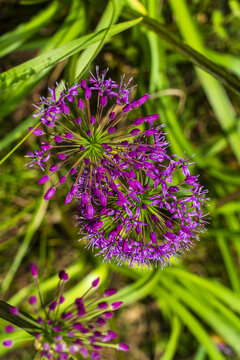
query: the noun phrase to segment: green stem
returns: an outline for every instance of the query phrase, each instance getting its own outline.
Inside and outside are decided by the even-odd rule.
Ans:
[[[12,306],[0,300],[0,318],[1,318],[23,329],[29,333],[32,334],[36,332],[39,328],[39,326],[35,319],[33,318],[29,315],[23,312],[19,312],[20,316],[12,314],[10,310]],[[29,317],[29,321],[27,320]],[[23,315],[24,319],[22,317]],[[36,325],[33,324],[36,323]]]
[[[8,153],[7,153],[5,157],[0,160],[0,165],[9,157],[13,154],[24,141],[27,140],[27,139],[40,124],[40,122],[38,122],[35,126],[15,147]]]

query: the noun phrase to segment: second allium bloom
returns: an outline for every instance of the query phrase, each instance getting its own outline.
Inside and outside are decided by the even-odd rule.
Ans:
[[[129,349],[128,345],[121,343],[113,343],[118,336],[114,331],[106,329],[108,322],[114,315],[114,311],[122,305],[122,301],[111,302],[111,296],[116,294],[117,290],[113,289],[107,289],[101,296],[96,296],[94,293],[100,282],[99,278],[94,279],[91,285],[84,294],[77,298],[71,303],[65,306],[65,299],[63,295],[65,283],[69,278],[67,273],[63,270],[59,272],[59,281],[55,296],[49,304],[45,304],[40,289],[38,279],[38,269],[33,263],[31,266],[31,274],[34,279],[38,295],[29,297],[29,302],[33,311],[27,314],[14,307],[8,305],[13,316],[12,320],[13,324],[17,324],[34,336],[35,340],[34,345],[38,352],[36,359],[63,360],[84,359],[103,360],[102,353],[104,347],[115,349],[119,351],[126,351]],[[10,324],[5,327],[5,332],[8,334],[16,330],[15,327]],[[6,339],[2,342],[4,347],[11,347],[14,342],[10,339]],[[25,328],[19,320],[26,322],[32,326]]]
[[[139,107],[149,98],[148,94],[132,102],[129,97],[133,88],[122,78],[119,85],[111,79],[106,79],[107,71],[100,75],[97,67],[95,76],[89,77],[89,85],[83,79],[72,87],[61,90],[51,89],[51,97],[42,100],[37,114],[44,125],[50,129],[49,141],[40,141],[40,149],[27,155],[32,158],[29,165],[38,164],[43,170],[50,163],[48,173],[39,180],[39,185],[48,182],[54,173],[59,172],[59,181],[49,188],[45,196],[46,201],[53,196],[59,184],[63,184],[69,176],[73,176],[73,184],[64,203],[70,203],[74,198],[78,200],[78,208],[77,223],[80,227],[81,238],[87,241],[88,246],[98,250],[105,260],[115,259],[119,263],[125,262],[129,264],[165,265],[172,255],[176,257],[179,253],[189,249],[198,238],[198,234],[204,230],[205,218],[202,208],[206,200],[206,190],[199,184],[198,177],[191,176],[189,167],[192,163],[175,155],[167,154],[167,142],[162,131],[162,126],[155,125],[159,115],[154,114],[143,117],[137,116]],[[34,134],[38,136],[47,135],[42,129],[35,129]],[[136,115],[134,120],[125,122],[132,110]]]

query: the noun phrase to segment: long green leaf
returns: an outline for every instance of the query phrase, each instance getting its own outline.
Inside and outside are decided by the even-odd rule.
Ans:
[[[235,311],[240,314],[240,296],[232,291],[230,289],[223,285],[215,281],[207,279],[207,278],[200,277],[185,270],[180,268],[173,267],[171,268],[167,268],[163,271],[170,274],[174,274],[177,278],[188,279],[197,285],[207,289],[223,302],[229,306],[229,307]]]
[[[172,32],[163,25],[157,21],[147,16],[144,16],[140,13],[137,12],[130,9],[126,9],[125,14],[127,17],[134,18],[141,16],[143,17],[142,24],[148,28],[156,33],[164,40],[189,61],[203,70],[210,74],[216,78],[233,91],[240,95],[240,82],[238,78],[224,70],[224,69],[214,63],[208,58],[184,43]]]
[[[198,320],[171,294],[171,296],[168,291],[166,291],[160,287],[155,288],[155,296],[159,297],[159,293],[164,298],[171,309],[173,313],[177,314],[182,321],[189,329],[196,338],[205,348],[211,360],[225,360],[224,356],[221,353],[217,348],[211,339],[207,332]]]
[[[34,214],[32,220],[29,224],[26,234],[20,247],[19,248],[17,253],[13,261],[10,266],[10,268],[3,282],[2,283],[1,287],[2,293],[6,291],[10,285],[13,279],[16,272],[22,261],[22,260],[26,254],[33,236],[36,231],[40,225],[41,223],[47,208],[47,203],[42,197],[39,201]]]
[[[179,339],[181,332],[181,322],[177,316],[174,316],[171,324],[172,328],[171,334],[164,353],[162,357],[161,356],[161,360],[173,360],[176,352]]]
[[[233,89],[234,88],[239,95],[239,81],[237,78],[230,76],[225,70],[221,71],[222,76],[218,76],[214,71],[212,73],[205,68],[202,68],[205,72],[197,68],[197,73],[201,81],[204,90],[212,107],[221,126],[225,132],[234,153],[239,163],[240,163],[240,149],[239,145],[240,141],[240,136],[237,128],[238,124],[234,109],[224,89],[218,81],[206,73],[206,71],[219,80],[225,85]],[[183,36],[189,44],[203,54],[206,54],[203,39],[194,22],[188,7],[186,0],[177,0],[179,1],[170,0],[170,4],[174,12],[180,30]],[[193,64],[199,66],[199,64]]]
[[[60,7],[60,1],[52,1],[48,7],[37,14],[31,19],[28,23],[19,25],[17,28],[10,32],[5,34],[0,37],[0,58],[6,55],[10,52],[16,50],[20,46],[38,31],[42,27],[48,23],[53,19]]]
[[[67,16],[61,26],[58,30],[47,42],[41,50],[40,55],[42,55],[47,52],[55,48],[65,44],[75,39],[84,33],[85,29],[86,17],[86,12],[81,0],[72,0],[71,7]],[[39,73],[27,80],[20,81],[12,87],[5,89],[4,93],[0,96],[0,118],[4,117],[16,108],[18,104],[26,98],[33,89],[49,72],[53,68],[50,68]],[[13,135],[9,133],[6,140],[4,138],[5,144],[10,142],[13,138],[19,138],[23,132],[28,128],[24,126],[28,123],[26,119],[25,125],[19,124],[18,129],[13,129]]]
[[[124,0],[110,0],[96,28],[96,31],[99,31],[103,29],[107,29],[105,36],[102,40],[90,46],[85,50],[82,53],[76,63],[75,74],[75,78],[78,78],[80,74],[82,77],[83,71],[89,66],[85,64],[89,64],[98,53],[101,49],[106,39],[106,36],[108,32],[110,27],[117,21],[121,13],[124,4]],[[111,18],[111,22],[109,22],[110,20]]]
[[[186,290],[183,286],[179,286],[175,281],[171,281],[171,279],[162,276],[161,280],[166,288],[170,291],[174,291],[174,296],[180,299],[201,318],[207,323],[219,334],[240,354],[240,345],[238,341],[239,339],[240,332],[236,331],[236,329],[232,327],[232,324],[227,322],[225,318],[220,313],[216,312],[214,308],[208,304],[206,300],[200,298],[196,290],[192,293],[188,290]]]
[[[22,80],[26,80],[37,74],[44,70],[46,70],[57,64],[57,63],[66,59],[84,49],[90,45],[100,40],[104,33],[104,30],[102,30],[82,37],[45,54],[37,57],[11,69],[1,74],[0,75],[0,91]],[[124,22],[113,26],[109,31],[109,36],[113,36],[139,23],[143,18],[139,18],[134,20]]]

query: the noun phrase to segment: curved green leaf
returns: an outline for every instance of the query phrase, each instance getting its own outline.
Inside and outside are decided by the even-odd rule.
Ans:
[[[86,48],[90,45],[100,40],[104,34],[105,29],[98,31],[82,37],[49,52],[43,55],[41,55],[1,74],[0,75],[0,91],[20,81],[28,79],[44,70],[49,69],[57,63],[66,59],[80,51]],[[117,34],[139,23],[143,18],[139,18],[137,19],[125,22],[112,26],[109,31],[108,36],[112,36]]]
[[[28,23],[19,25],[17,28],[10,32],[5,34],[0,37],[0,58],[6,55],[10,52],[16,50],[20,46],[32,36],[42,27],[53,19],[56,13],[60,7],[59,1],[53,1],[48,7],[34,16]]]
[[[142,24],[157,34],[165,41],[169,44],[178,52],[189,61],[203,70],[210,74],[221,82],[227,87],[239,95],[240,95],[240,80],[236,77],[217,65],[199,52],[195,50],[181,41],[174,33],[169,30],[163,25],[157,21],[147,16],[143,16],[142,14],[137,12],[130,9],[126,9],[125,13],[127,17],[134,18],[141,16],[143,17]]]

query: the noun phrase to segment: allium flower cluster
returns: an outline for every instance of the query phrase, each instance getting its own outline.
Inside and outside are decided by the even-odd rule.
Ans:
[[[35,346],[42,359],[53,359],[60,360],[89,358],[95,360],[101,360],[101,349],[104,347],[112,348],[121,351],[126,351],[130,348],[125,344],[118,343],[113,345],[112,341],[118,336],[114,331],[105,329],[108,321],[113,315],[113,311],[122,305],[121,301],[111,302],[109,298],[117,292],[115,289],[107,289],[101,296],[94,296],[94,292],[99,285],[100,279],[96,278],[92,283],[88,290],[80,297],[75,299],[72,304],[64,307],[65,299],[63,295],[64,286],[68,278],[68,274],[63,270],[59,272],[59,282],[54,299],[47,305],[45,304],[39,288],[37,267],[33,263],[31,266],[31,273],[36,285],[38,296],[31,296],[28,301],[32,308],[32,313],[27,316],[16,307],[11,307],[12,314],[30,322],[37,328],[33,334],[35,338]],[[11,339],[7,339],[2,342],[5,347],[11,347],[13,343]],[[8,325],[4,328],[6,333],[14,332],[15,328],[11,325]]]
[[[81,238],[87,242],[87,246],[98,250],[106,261],[114,259],[119,263],[150,265],[151,263],[165,265],[171,256],[178,256],[179,253],[189,249],[198,238],[198,234],[204,230],[205,218],[202,208],[206,201],[206,191],[200,184],[197,177],[190,174],[190,160],[166,153],[168,145],[163,132],[163,127],[156,123],[160,114],[153,114],[142,117],[133,117],[134,113],[139,114],[139,109],[149,97],[148,93],[137,100],[131,100],[130,95],[133,89],[129,82],[124,83],[124,76],[119,84],[107,77],[107,70],[100,74],[96,67],[96,76],[92,75],[89,79],[89,85],[83,79],[72,87],[61,90],[57,97],[55,88],[51,89],[51,97],[42,100],[37,116],[40,116],[40,121],[50,129],[50,141],[40,141],[40,149],[33,153],[27,153],[33,157],[29,165],[38,164],[43,170],[49,163],[48,174],[39,179],[39,185],[48,182],[54,173],[59,172],[59,180],[55,185],[50,187],[45,195],[46,201],[53,196],[59,184],[63,184],[68,176],[72,176],[74,182],[65,200],[66,205],[74,199],[78,201],[77,223],[80,227]],[[46,131],[39,128],[33,131],[36,136],[46,136]],[[131,122],[127,121],[128,116],[135,119]]]

